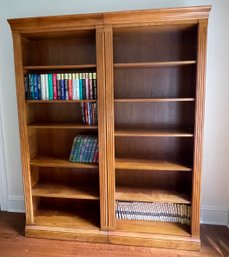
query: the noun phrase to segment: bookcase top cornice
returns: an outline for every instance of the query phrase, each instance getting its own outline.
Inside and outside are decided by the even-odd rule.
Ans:
[[[11,27],[12,31],[21,33],[43,31],[45,30],[50,31],[66,30],[73,29],[79,27],[95,28],[106,25],[111,25],[117,27],[121,27],[130,24],[134,25],[149,24],[156,24],[158,25],[184,22],[197,23],[201,20],[207,20],[211,9],[210,5],[205,6],[183,7],[178,8],[158,9],[126,11],[85,14],[62,15],[60,16],[53,16],[35,17],[25,18],[7,19]]]

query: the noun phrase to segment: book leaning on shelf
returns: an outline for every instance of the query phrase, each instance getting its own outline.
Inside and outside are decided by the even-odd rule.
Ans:
[[[26,100],[93,100],[97,99],[97,88],[96,73],[66,73],[42,74],[30,73],[25,75],[24,81],[25,87],[25,96]]]
[[[99,151],[98,146],[98,140],[97,136],[91,135],[80,134],[76,136],[73,141],[72,148],[69,159],[69,161],[73,162],[90,163],[98,163],[98,155]]]

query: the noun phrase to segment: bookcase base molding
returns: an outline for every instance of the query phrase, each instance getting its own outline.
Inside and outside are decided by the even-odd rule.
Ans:
[[[54,228],[50,227],[34,226],[27,225],[25,229],[25,233],[26,237],[39,238],[53,239],[62,240],[73,240],[85,242],[106,243],[121,245],[141,246],[150,247],[163,248],[185,250],[196,251],[200,250],[200,238],[193,238],[189,236],[178,236],[168,235],[154,234],[126,232],[114,232],[98,231],[78,229]]]
[[[200,190],[204,110],[207,29],[210,6],[88,14],[12,19],[8,20],[12,31],[14,47],[16,86],[21,148],[21,154],[26,215],[25,235],[29,237],[83,241],[126,245],[169,248],[198,251],[200,247]]]

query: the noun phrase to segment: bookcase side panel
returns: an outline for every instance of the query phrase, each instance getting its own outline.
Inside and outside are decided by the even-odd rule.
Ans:
[[[24,195],[25,199],[26,219],[26,224],[33,224],[34,220],[33,210],[32,197],[31,187],[30,164],[30,158],[28,138],[27,122],[26,111],[26,107],[24,91],[24,82],[23,71],[21,43],[21,37],[19,33],[13,32],[14,55],[15,65],[16,88],[17,92],[17,97],[18,115],[20,135],[21,154],[22,172],[23,177]]]
[[[206,61],[206,53],[207,31],[208,20],[204,20],[200,21],[198,29],[198,42],[197,73],[196,96],[196,112],[195,117],[196,121],[195,126],[194,157],[193,179],[192,198],[192,216],[191,229],[191,233],[193,237],[199,237],[200,233],[200,200],[201,178],[202,157],[203,143],[203,139],[204,117],[204,109],[205,85]]]
[[[105,29],[105,41],[106,63],[106,101],[107,119],[107,160],[108,182],[108,212],[109,230],[114,230],[116,226],[115,221],[115,163],[114,128],[114,93],[113,70],[113,34],[112,27],[108,26]]]
[[[96,47],[97,75],[98,89],[97,87],[98,93],[98,120],[99,128],[98,126],[99,148],[99,170],[100,176],[99,174],[100,180],[99,178],[100,184],[100,226],[102,230],[107,230],[108,224],[108,220],[107,207],[108,203],[107,192],[107,174],[106,151],[106,107],[105,98],[106,100],[105,93],[105,38],[104,31],[101,27],[96,30]]]

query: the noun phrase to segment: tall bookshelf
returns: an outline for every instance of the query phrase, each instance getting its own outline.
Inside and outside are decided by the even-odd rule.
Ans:
[[[195,250],[199,250],[200,194],[204,101],[207,25],[210,6],[109,13],[13,19],[9,20],[13,35],[17,89],[17,95],[26,214],[26,236],[33,237],[64,239],[122,244]],[[39,73],[97,72],[98,96],[96,100],[25,100],[24,83],[24,75],[34,72]],[[136,220],[130,218],[118,219],[116,207],[118,202],[141,203],[179,204],[191,207],[191,225],[175,222]],[[71,163],[68,159],[74,137],[81,133],[97,135],[99,143],[99,164]],[[98,108],[98,125],[82,125],[80,103],[88,101],[97,102]]]

